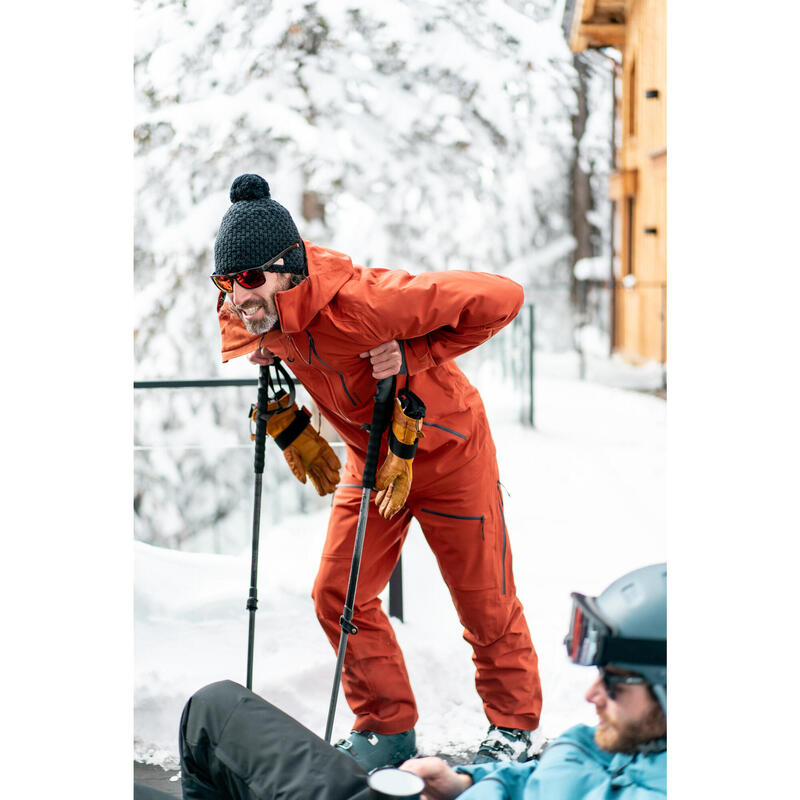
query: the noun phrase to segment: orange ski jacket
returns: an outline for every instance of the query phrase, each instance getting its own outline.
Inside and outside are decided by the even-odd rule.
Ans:
[[[355,459],[347,458],[346,480],[360,481],[369,433],[361,427],[370,422],[376,385],[369,360],[359,354],[393,339],[400,341],[404,354],[409,386],[425,403],[424,438],[420,438],[414,464],[414,490],[443,481],[480,454],[495,460],[494,448],[480,395],[452,360],[487,340],[516,317],[523,302],[523,288],[506,277],[470,271],[433,272],[414,276],[404,271],[354,266],[349,256],[305,242],[309,276],[300,285],[274,295],[280,326],[262,335],[250,334],[227,302],[218,306],[223,361],[255,351],[260,344],[282,359],[313,398],[324,416],[343,439]]]

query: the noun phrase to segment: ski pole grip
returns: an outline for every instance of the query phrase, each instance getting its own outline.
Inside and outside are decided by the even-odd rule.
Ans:
[[[378,464],[380,445],[383,434],[392,420],[395,382],[394,376],[378,381],[374,402],[372,422],[371,423],[364,469],[362,477],[362,487],[374,488]]]
[[[269,378],[267,366],[260,366],[259,371],[258,393],[257,404],[255,439],[255,449],[254,470],[256,474],[262,474],[264,469],[265,457],[265,446],[267,421],[264,412],[266,411],[268,403],[268,394]]]

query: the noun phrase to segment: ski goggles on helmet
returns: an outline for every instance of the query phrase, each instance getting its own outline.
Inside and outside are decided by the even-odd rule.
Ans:
[[[234,281],[247,290],[261,287],[266,281],[265,272],[283,257],[294,249],[300,247],[299,243],[294,243],[261,266],[250,268],[231,274],[211,274],[211,280],[219,290],[228,293],[232,293]]]
[[[603,617],[592,598],[573,591],[571,595],[573,603],[568,632],[564,640],[570,660],[576,664],[587,666],[603,666],[613,663],[652,665],[666,665],[666,641],[662,640],[633,638],[620,636],[614,624]]]

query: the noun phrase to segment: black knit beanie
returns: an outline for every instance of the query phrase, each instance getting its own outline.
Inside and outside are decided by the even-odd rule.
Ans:
[[[243,174],[235,179],[230,190],[230,199],[233,204],[223,217],[214,246],[215,274],[229,274],[262,265],[296,242],[301,245],[285,256],[283,265],[270,267],[265,271],[302,274],[306,268],[305,252],[299,233],[289,213],[282,205],[271,199],[269,185],[261,176],[254,174]]]

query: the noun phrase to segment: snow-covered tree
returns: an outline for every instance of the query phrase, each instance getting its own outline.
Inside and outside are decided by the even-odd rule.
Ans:
[[[216,294],[207,276],[213,271],[213,242],[233,178],[244,172],[260,173],[269,181],[274,198],[290,209],[304,238],[349,253],[356,263],[417,271],[454,268],[489,270],[510,275],[527,287],[555,277],[568,284],[575,245],[569,218],[570,178],[575,152],[572,130],[578,80],[559,23],[560,10],[544,0],[439,0],[370,0],[353,5],[335,0],[295,3],[284,0],[138,0],[135,40],[136,145],[135,296],[136,378],[219,376]],[[137,537],[179,543],[220,530],[251,479],[252,462],[245,453],[237,460],[220,445],[240,440],[248,400],[229,392],[154,392],[137,396],[136,440],[139,445],[181,441],[184,445],[217,442],[221,449],[141,451],[137,464]],[[539,304],[540,331],[556,343],[567,304]]]

